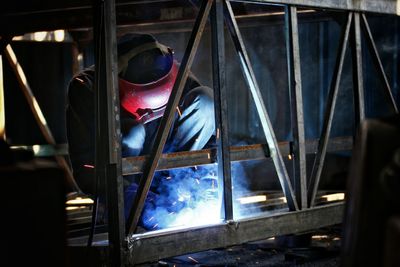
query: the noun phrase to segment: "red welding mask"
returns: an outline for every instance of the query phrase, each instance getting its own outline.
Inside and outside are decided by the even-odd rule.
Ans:
[[[132,83],[120,78],[119,81],[120,103],[124,109],[134,116],[135,120],[140,123],[146,123],[163,116],[171,92],[176,78],[178,70],[177,62],[174,61],[169,73],[160,79],[156,81],[144,84],[138,84]]]
[[[138,123],[147,123],[162,116],[163,115],[176,78],[179,67],[178,62],[173,59],[173,53],[171,49],[155,41],[139,45],[128,51],[118,58],[118,65],[120,73],[119,84],[120,103],[121,107],[132,115]]]

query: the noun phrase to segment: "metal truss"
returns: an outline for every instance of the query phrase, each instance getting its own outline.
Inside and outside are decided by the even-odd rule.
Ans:
[[[109,202],[109,244],[112,266],[123,264],[131,265],[176,255],[219,247],[228,246],[285,234],[300,232],[338,223],[342,221],[343,203],[315,207],[315,200],[327,151],[338,149],[349,149],[352,143],[351,139],[329,139],[346,51],[349,41],[353,59],[355,118],[357,124],[365,118],[361,50],[361,34],[364,32],[388,99],[395,113],[398,110],[380,60],[365,14],[359,11],[368,11],[386,13],[394,13],[394,1],[379,1],[375,5],[368,1],[238,1],[266,4],[281,4],[285,6],[285,22],[288,57],[289,87],[291,94],[291,112],[293,131],[293,143],[278,143],[265,106],[229,0],[203,0],[201,4],[179,71],[170,99],[158,130],[153,151],[148,156],[119,159],[119,107],[116,82],[117,78],[115,47],[115,1],[100,2],[97,11],[98,17],[95,34],[98,46],[96,63],[98,94],[97,99],[97,147],[103,156],[97,156],[96,161],[97,179],[106,181],[106,189]],[[217,161],[219,182],[223,185],[224,223],[217,225],[186,229],[135,234],[140,215],[155,172],[157,170],[213,163]],[[342,31],[341,43],[337,58],[326,107],[321,136],[317,141],[305,141],[303,110],[297,14],[297,6],[339,9],[344,10],[348,13],[347,22]],[[211,20],[214,92],[217,135],[217,149],[189,152],[181,152],[163,155],[162,151],[180,98],[208,17]],[[234,221],[232,207],[232,184],[230,174],[230,162],[238,160],[248,160],[268,157],[272,159],[282,188],[287,201],[289,212],[275,215]],[[224,22],[235,47],[249,89],[253,97],[267,142],[266,146],[256,145],[230,149],[229,144],[226,95],[227,91],[225,79]],[[126,224],[123,218],[123,208],[122,175],[144,172]],[[290,151],[294,154],[294,177],[290,179],[281,155]],[[316,153],[309,185],[306,184],[306,153]],[[328,145],[329,140],[337,143]],[[102,120],[105,116],[109,120]],[[207,241],[202,240],[207,236]]]
[[[397,14],[397,1],[325,0],[254,0],[250,1],[208,0],[202,1],[178,74],[170,99],[158,130],[153,151],[147,156],[121,159],[118,86],[118,77],[116,49],[116,0],[101,1],[94,3],[94,25],[96,68],[95,86],[96,120],[96,176],[98,183],[105,187],[108,206],[108,234],[100,237],[108,238],[109,260],[111,266],[133,265],[181,254],[244,243],[274,236],[307,231],[341,222],[344,204],[340,203],[316,207],[316,198],[327,151],[351,150],[353,142],[352,137],[330,138],[330,134],[346,52],[349,46],[353,59],[353,70],[355,118],[356,125],[365,118],[361,36],[364,34],[387,99],[395,114],[399,111],[395,101],[364,12]],[[278,143],[243,41],[230,2],[243,2],[285,6],[285,22],[288,72],[293,133],[292,142]],[[137,226],[155,171],[218,162],[218,176],[223,202],[224,223],[209,226],[135,234]],[[304,125],[297,13],[299,7],[340,10],[347,13],[347,23],[343,26],[340,44],[326,106],[321,134],[319,140],[305,140]],[[217,134],[217,148],[198,151],[162,154],[169,130],[201,37],[208,19],[211,23],[214,97]],[[287,203],[288,212],[254,218],[234,220],[232,199],[231,162],[266,158],[272,160]],[[229,147],[227,108],[227,91],[225,77],[224,25],[227,29],[236,50],[247,85],[253,98],[267,143],[240,147]],[[8,58],[44,135],[50,144],[55,144],[54,139],[42,118],[40,110],[18,63],[10,48],[5,49],[10,40],[3,38],[0,43],[1,52]],[[124,217],[122,175],[143,173],[135,200],[126,223]],[[316,153],[309,183],[307,185],[306,154]],[[289,177],[282,155],[293,154],[293,177]],[[71,187],[80,191],[69,172]],[[68,170],[62,157],[58,156],[58,162]]]

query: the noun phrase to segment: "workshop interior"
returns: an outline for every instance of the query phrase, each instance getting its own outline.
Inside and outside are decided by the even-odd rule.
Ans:
[[[313,1],[309,0],[140,0],[20,1],[7,1],[0,10],[0,147],[1,208],[3,212],[1,265],[8,266],[190,266],[400,266],[400,118],[397,111],[400,101],[400,2],[395,0]],[[162,76],[142,83],[122,83],[120,39],[131,34],[152,37],[156,48],[162,50],[161,64],[167,70]],[[154,125],[150,143],[144,142],[141,155],[124,155],[124,121],[128,108],[123,100],[121,88],[129,85],[136,90],[128,93],[158,102],[157,93],[168,93],[161,107],[147,108],[140,102],[135,124]],[[89,139],[80,134],[83,130],[68,122],[71,90],[72,81],[84,82],[78,74],[90,70],[90,94],[78,98],[84,108],[90,108],[92,133]],[[167,148],[178,125],[200,108],[208,108],[207,113],[196,113],[190,127],[194,132],[200,122],[214,127],[205,145],[175,151]],[[69,134],[75,130],[81,147],[92,146],[92,162],[79,161],[79,172],[89,173],[95,189],[89,192],[80,182],[74,161]],[[203,105],[196,97],[194,109],[184,110],[189,79],[209,89],[213,104]],[[128,50],[135,57],[148,47]],[[136,67],[137,74],[145,68]]]

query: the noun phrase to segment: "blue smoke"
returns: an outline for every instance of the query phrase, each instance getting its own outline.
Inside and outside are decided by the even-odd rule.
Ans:
[[[181,226],[191,226],[209,223],[216,223],[220,221],[220,202],[218,198],[218,188],[216,172],[216,165],[205,166],[170,170],[166,172],[160,172],[155,175],[152,187],[154,191],[150,191],[147,197],[139,225],[148,230],[153,230]],[[137,185],[133,183],[129,186],[125,192],[125,213],[127,216],[137,190]]]
[[[147,197],[140,221],[140,226],[148,230],[154,230],[184,226],[186,227],[217,223],[221,222],[221,210],[222,196],[219,195],[218,187],[217,164],[202,166],[169,170],[155,173],[152,185]],[[245,210],[251,206],[254,213],[256,211],[254,206],[250,205],[243,207],[238,203],[237,199],[242,196],[251,194],[244,165],[240,162],[233,162],[231,166],[232,179],[233,203],[234,219],[244,218],[250,214]],[[125,213],[127,217],[137,190],[137,186],[134,182],[125,190]]]

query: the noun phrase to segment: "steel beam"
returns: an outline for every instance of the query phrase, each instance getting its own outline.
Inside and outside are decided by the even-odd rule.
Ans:
[[[6,140],[5,118],[5,114],[4,97],[4,91],[3,72],[3,64],[2,55],[0,52],[0,139],[5,140]],[[1,53],[1,49],[0,51]]]
[[[358,127],[361,122],[365,119],[365,114],[364,91],[364,86],[362,56],[361,28],[360,27],[360,13],[354,12],[353,26],[352,33],[352,45],[353,81],[354,103],[355,123],[355,127]]]
[[[230,0],[233,2],[259,3],[268,4],[282,4],[293,5],[301,7],[308,7],[317,8],[338,10],[357,11],[380,13],[398,15],[400,15],[400,11],[398,5],[398,1],[394,0],[333,0],[271,0]]]
[[[216,149],[206,149],[198,151],[179,152],[163,154],[160,160],[156,170],[163,170],[201,165],[211,164],[216,162]],[[256,144],[252,145],[234,147],[230,147],[230,158],[232,162],[237,161],[255,160],[271,158],[266,144]],[[150,156],[141,156],[135,157],[124,158],[122,162],[123,170],[124,175],[143,173],[145,164],[148,160]],[[353,145],[352,137],[336,137],[330,139],[327,149],[328,152],[347,151],[352,149]],[[307,140],[305,144],[307,154],[313,154],[317,152],[318,144],[318,140]],[[291,144],[288,142],[279,142],[279,149],[282,155],[289,155],[291,148]]]
[[[231,162],[229,150],[228,112],[228,106],[227,101],[228,97],[225,74],[225,49],[224,26],[223,4],[222,0],[215,0],[211,13],[212,53],[213,81],[215,116],[217,153],[218,171],[218,182],[219,196],[223,196],[222,206],[224,211],[224,216],[225,220],[233,220],[233,215],[232,192],[231,169]]]
[[[329,137],[331,129],[339,88],[342,73],[343,65],[346,53],[348,42],[350,29],[352,22],[353,13],[349,12],[346,25],[343,30],[334,70],[333,76],[325,110],[322,129],[321,134],[318,145],[318,149],[314,161],[314,163],[310,179],[309,189],[308,190],[309,206],[312,207],[314,206],[316,196],[323,167],[324,166],[325,158],[329,141]]]
[[[251,92],[262,126],[267,142],[269,148],[269,152],[273,160],[280,183],[287,199],[288,206],[292,210],[298,210],[298,206],[288,174],[281,154],[278,148],[278,144],[273,129],[267,110],[263,101],[262,96],[253,71],[243,42],[242,37],[235,19],[231,4],[226,0],[225,4],[227,25],[235,47],[240,61],[243,72],[245,76],[245,80]]]
[[[95,124],[96,128],[95,133],[95,173],[98,185],[104,186],[106,188],[97,188],[97,193],[101,194],[105,192],[107,201],[108,229],[109,234],[110,250],[109,257],[111,266],[124,266],[125,230],[125,222],[123,202],[123,185],[121,161],[120,132],[120,120],[118,82],[117,49],[115,11],[115,4],[114,0],[105,1],[99,0],[94,2],[94,14],[95,66],[95,88],[94,92],[95,102]]]
[[[164,114],[161,120],[157,133],[153,149],[151,153],[142,177],[139,183],[138,188],[127,222],[127,232],[132,235],[136,229],[144,204],[148,192],[164,146],[172,124],[176,109],[183,91],[195,54],[203,32],[213,0],[204,0],[200,9],[189,41],[179,69],[175,83]]]
[[[376,46],[365,14],[362,14],[362,27],[366,36],[367,44],[372,56],[372,59],[377,69],[379,77],[384,87],[384,92],[387,100],[394,112],[394,113],[398,113],[398,108],[395,100],[393,96],[391,87],[388,80],[382,63]]]
[[[135,235],[130,237],[128,246],[129,250],[128,262],[132,265],[147,262],[153,262],[165,258],[205,250],[225,247],[287,234],[301,233],[307,231],[341,223],[343,217],[344,207],[344,203],[336,203],[310,209],[248,219],[235,221],[230,223],[193,228],[188,228],[176,230],[158,231],[142,234]]]
[[[298,31],[297,8],[293,6],[285,6],[285,13],[286,42],[287,54],[288,78],[291,107],[291,122],[293,134],[293,154],[294,158],[293,163],[293,167],[294,167],[292,180],[294,184],[295,196],[300,209],[307,208],[307,181],[306,162],[305,141],[304,122],[303,107],[302,86],[300,62],[300,52]]]

